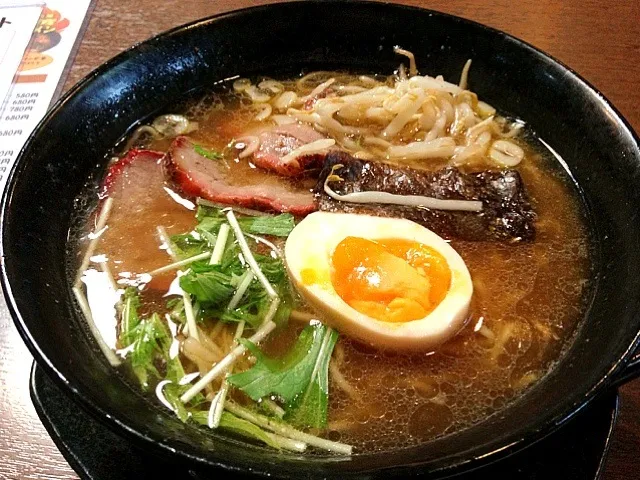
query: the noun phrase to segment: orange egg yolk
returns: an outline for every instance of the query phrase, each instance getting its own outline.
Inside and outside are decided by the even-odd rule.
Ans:
[[[418,242],[400,239],[379,240],[375,241],[357,237],[347,237],[337,245],[332,257],[332,283],[339,296],[354,309],[375,319],[387,322],[406,322],[426,317],[444,298],[450,286],[451,272],[445,258],[434,249]]]

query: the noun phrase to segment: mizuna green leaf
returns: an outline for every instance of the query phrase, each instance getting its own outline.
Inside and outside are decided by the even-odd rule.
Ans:
[[[285,213],[277,215],[251,216],[245,216],[236,218],[243,232],[259,235],[272,235],[285,237],[292,231],[295,225],[294,217],[290,214]],[[221,224],[226,222],[226,216],[222,209],[214,207],[199,205],[196,213],[196,217],[199,223],[196,229],[198,231],[217,232]]]
[[[196,238],[190,233],[185,233],[183,234],[173,235],[170,237],[171,247],[176,256],[181,260],[195,256],[202,253],[210,248],[207,241],[200,238]]]
[[[318,323],[307,327],[302,332],[293,348],[282,358],[277,359],[266,357],[259,348],[247,341],[242,341],[257,359],[254,366],[247,371],[235,374],[228,378],[229,383],[240,389],[255,401],[270,395],[278,395],[287,405],[285,418],[298,426],[323,428],[326,424],[328,389],[328,365],[338,336],[336,332],[327,326]]]
[[[148,386],[150,374],[159,379],[161,376],[156,367],[156,360],[161,360],[168,361],[168,353],[172,339],[167,327],[163,322],[159,315],[154,313],[151,317],[140,320],[136,327],[130,331],[129,337],[132,341],[132,348],[127,357],[135,373],[144,389]]]
[[[221,272],[219,266],[208,266],[192,265],[191,270],[188,274],[182,276],[179,281],[180,287],[186,292],[194,296],[196,300],[202,304],[218,304],[230,299],[234,292],[234,288],[231,276]]]
[[[125,291],[122,302],[119,342],[122,348],[127,347],[132,344],[135,340],[134,332],[140,321],[137,311],[140,305],[140,301],[136,289],[132,287],[128,287]]]
[[[338,335],[336,331],[329,328],[325,333],[322,346],[318,355],[318,359],[314,367],[310,382],[304,392],[296,398],[294,402],[286,412],[285,419],[291,423],[300,427],[325,428],[327,423],[328,401],[329,386],[328,385],[328,371],[331,354],[337,341]]]
[[[223,155],[220,153],[210,149],[194,143],[194,150],[198,155],[202,156],[211,160],[219,160],[223,158]]]

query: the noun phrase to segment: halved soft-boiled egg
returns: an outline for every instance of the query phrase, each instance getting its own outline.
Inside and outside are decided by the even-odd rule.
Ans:
[[[291,279],[301,295],[323,316],[323,320],[340,332],[376,347],[398,350],[427,350],[435,348],[457,333],[466,321],[473,290],[470,274],[462,258],[444,239],[417,223],[404,219],[340,213],[317,212],[309,215],[299,223],[289,235],[285,248],[285,257]]]

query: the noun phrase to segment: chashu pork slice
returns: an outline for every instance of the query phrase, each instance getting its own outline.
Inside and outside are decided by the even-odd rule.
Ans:
[[[100,236],[96,251],[104,255],[116,280],[135,280],[136,276],[166,265],[173,261],[166,251],[158,248],[157,227],[164,226],[169,235],[178,234],[193,229],[194,212],[178,201],[175,194],[166,183],[163,162],[164,153],[150,150],[131,149],[121,158],[110,165],[102,185],[101,196],[111,198],[113,202],[106,228]],[[152,290],[157,290],[164,294],[175,276],[175,271],[153,276],[147,287]],[[141,238],[146,239],[144,243],[140,243]]]
[[[297,177],[305,174],[308,170],[321,167],[326,153],[315,153],[302,155],[289,161],[284,160],[285,157],[301,147],[327,138],[308,125],[290,124],[270,128],[254,133],[258,138],[260,146],[253,154],[252,161],[257,167],[288,177]]]
[[[304,215],[316,210],[312,189],[313,185],[308,185],[303,181],[296,181],[253,168],[245,162],[231,162],[206,158],[198,153],[193,142],[186,136],[176,138],[167,154],[166,165],[171,178],[185,194],[226,204],[271,211],[287,212],[297,215]]]

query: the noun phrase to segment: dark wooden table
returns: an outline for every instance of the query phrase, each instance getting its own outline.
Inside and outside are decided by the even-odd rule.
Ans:
[[[534,45],[569,65],[602,91],[630,122],[636,131],[640,131],[640,0],[603,1],[599,0],[493,0],[485,2],[470,0],[399,1],[462,16],[505,31]],[[40,423],[29,398],[28,379],[32,358],[20,339],[2,301],[0,305],[0,479],[69,479],[77,477],[62,457]],[[199,18],[234,9],[271,2],[258,0],[138,0],[131,2],[112,0],[97,0],[84,37],[66,83],[65,90],[103,62],[133,44],[174,26]],[[640,380],[621,387],[622,408],[604,476],[605,480],[640,478]]]

